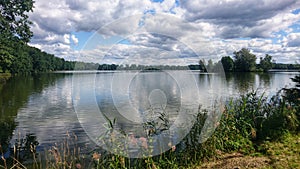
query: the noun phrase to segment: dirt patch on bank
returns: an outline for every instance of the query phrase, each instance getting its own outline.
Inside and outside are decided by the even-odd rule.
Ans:
[[[260,168],[269,166],[271,161],[269,158],[265,157],[259,157],[245,156],[239,153],[233,153],[229,154],[225,154],[218,158],[218,159],[208,162],[205,163],[199,167],[196,168],[198,169],[209,168],[213,168],[220,169],[218,168],[225,169],[233,169],[256,168]]]

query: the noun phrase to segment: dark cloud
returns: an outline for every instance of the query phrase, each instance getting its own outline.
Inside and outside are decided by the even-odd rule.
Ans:
[[[270,36],[272,32],[264,32],[271,28],[261,27],[265,20],[271,19],[277,15],[281,13],[285,13],[300,7],[298,0],[278,0],[274,1],[270,0],[261,0],[243,1],[239,0],[223,1],[202,1],[182,0],[181,3],[182,8],[186,11],[184,15],[185,19],[191,22],[199,21],[206,22],[216,25],[216,26],[220,32],[217,34],[224,38],[252,37],[254,38],[259,37],[265,37]]]
[[[220,0],[202,1],[183,0],[179,2],[183,8],[187,10],[186,17],[189,21],[204,20],[209,20],[213,22],[222,24],[227,23],[242,24],[248,26],[253,26],[255,22],[265,19],[270,18],[274,16],[280,12],[285,11],[288,9],[294,9],[297,0],[254,0],[248,1],[240,0],[224,1]]]

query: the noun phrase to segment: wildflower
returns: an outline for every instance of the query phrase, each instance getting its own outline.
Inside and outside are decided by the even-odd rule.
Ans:
[[[144,137],[140,137],[139,139],[141,142],[142,147],[146,149],[148,148],[147,139]]]
[[[75,165],[77,169],[81,169],[81,165],[82,164],[78,163]]]
[[[176,150],[176,146],[174,144],[173,146],[171,142],[169,142],[168,145],[171,149],[172,153],[173,152]]]
[[[174,144],[171,148],[171,150],[173,153],[176,149],[176,146]]]

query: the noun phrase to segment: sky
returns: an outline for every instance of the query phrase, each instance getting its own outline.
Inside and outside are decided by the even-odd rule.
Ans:
[[[267,54],[271,55],[276,63],[299,63],[300,59],[300,0],[294,0],[166,0],[88,0],[36,0],[34,6],[33,12],[29,14],[29,19],[33,22],[31,30],[35,33],[29,44],[42,50],[68,60],[102,63],[127,64],[145,64],[176,65],[197,64],[200,59],[218,61],[224,56],[233,56],[233,52],[246,47],[259,58]]]

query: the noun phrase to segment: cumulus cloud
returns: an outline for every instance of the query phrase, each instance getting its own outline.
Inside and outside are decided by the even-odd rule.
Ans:
[[[229,55],[243,47],[250,48],[255,54],[262,56],[266,53],[273,54],[276,59],[283,62],[292,61],[300,58],[297,54],[300,41],[298,30],[294,26],[300,21],[300,13],[292,12],[300,8],[300,2],[296,0],[255,0],[251,1],[233,0],[205,0],[201,1],[183,0],[165,0],[160,3],[144,0],[137,1],[129,0],[105,0],[101,1],[95,0],[86,1],[82,0],[40,0],[35,2],[34,12],[30,14],[30,20],[33,21],[32,29],[34,36],[30,44],[57,56],[74,60],[99,60],[98,55],[106,58],[112,62],[118,62],[126,58],[137,64],[142,61],[179,64],[181,59],[190,62],[196,61],[200,58],[212,58],[216,60],[222,56]],[[103,46],[95,45],[94,49],[83,49],[80,56],[79,51],[72,48],[82,42],[82,37],[75,36],[73,32],[96,32],[103,38],[115,37],[127,39],[127,43],[114,44],[110,46]],[[159,57],[165,60],[159,62]]]
[[[72,42],[76,45],[77,45],[79,41],[77,37],[75,35],[71,35]]]
[[[95,62],[102,63],[127,64],[141,64],[145,65],[149,64],[154,65],[164,64],[177,65],[183,65],[191,63],[186,63],[185,58],[188,57],[197,57],[193,50],[189,48],[176,39],[164,35],[158,34],[146,33],[144,34],[136,34],[131,36],[127,39],[130,43],[130,45],[120,43],[109,46],[97,46],[96,48],[88,50],[82,50],[82,55],[81,59],[94,59]],[[198,58],[194,59],[198,61]]]
[[[287,46],[290,47],[300,47],[300,33],[292,33],[288,35],[287,38]]]

